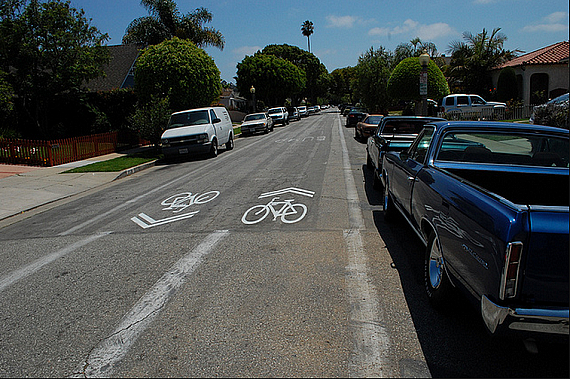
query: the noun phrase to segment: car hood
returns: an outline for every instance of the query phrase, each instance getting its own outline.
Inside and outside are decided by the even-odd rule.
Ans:
[[[267,121],[263,119],[259,119],[257,120],[250,120],[242,122],[242,126],[245,126],[255,124],[265,123]]]
[[[212,128],[211,124],[204,124],[200,125],[186,126],[176,128],[168,129],[162,133],[161,139],[179,137],[203,133],[207,133],[208,128]]]

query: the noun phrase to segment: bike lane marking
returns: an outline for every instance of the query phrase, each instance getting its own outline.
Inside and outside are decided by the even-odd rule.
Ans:
[[[81,364],[75,377],[111,377],[116,366],[126,355],[139,337],[149,326],[185,282],[190,274],[194,272],[201,264],[204,257],[212,252],[218,243],[231,233],[227,230],[218,230],[210,234],[196,247],[178,261],[156,282],[154,286],[141,297],[129,312],[125,314],[114,331],[96,347],[90,352],[85,362]]]
[[[349,377],[388,377],[392,371],[393,366],[388,356],[390,343],[388,332],[383,326],[377,292],[374,285],[368,275],[367,258],[362,237],[360,230],[364,230],[364,219],[359,204],[359,199],[349,159],[348,150],[341,125],[340,118],[336,118],[342,149],[343,168],[347,195],[350,229],[343,231],[348,253],[348,261],[346,278],[347,284],[348,300],[350,304],[349,317],[349,324],[354,337],[355,349],[353,356],[349,363]]]
[[[241,219],[242,223],[249,225],[255,224],[262,221],[271,213],[275,222],[280,217],[281,222],[289,224],[298,222],[304,218],[307,212],[307,206],[300,203],[293,203],[294,199],[290,199],[279,201],[278,195],[289,194],[287,193],[297,194],[309,197],[313,197],[316,192],[293,187],[289,187],[284,189],[261,194],[258,198],[273,197],[271,201],[265,205],[261,204],[256,205],[246,210]],[[287,219],[286,216],[296,215],[299,214],[301,215],[294,219]],[[253,212],[254,220],[248,219],[248,213]],[[300,207],[301,211],[296,210]]]
[[[161,202],[161,206],[166,206],[161,210],[166,211],[173,211],[173,213],[178,213],[195,204],[203,204],[216,198],[221,193],[218,191],[211,191],[201,194],[195,194],[188,192],[180,193],[169,197]],[[140,213],[136,216],[131,218],[132,221],[144,229],[190,218],[199,213],[199,210],[190,212],[169,217],[157,220],[149,216],[144,213]]]

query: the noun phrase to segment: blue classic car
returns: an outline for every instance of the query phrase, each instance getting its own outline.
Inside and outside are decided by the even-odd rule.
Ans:
[[[424,258],[426,293],[434,306],[447,306],[450,292],[454,286],[462,289],[477,302],[484,322],[490,332],[519,334],[525,340],[543,338],[568,340],[569,298],[569,130],[543,126],[485,122],[439,122],[426,125],[409,148],[402,152],[388,152],[383,156],[384,213],[388,220],[397,212],[403,215],[426,246]]]

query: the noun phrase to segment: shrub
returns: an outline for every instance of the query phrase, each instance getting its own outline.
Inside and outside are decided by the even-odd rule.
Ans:
[[[419,83],[420,73],[422,68],[417,57],[413,57],[405,59],[398,64],[393,71],[388,81],[387,88],[388,95],[397,100],[417,101],[421,100],[419,92]],[[438,100],[449,94],[449,86],[442,72],[433,60],[430,60],[428,67],[428,90],[427,97]]]
[[[557,103],[548,103],[534,108],[533,117],[534,123],[540,125],[544,125],[558,127],[562,128],[569,129],[569,110],[570,108],[568,99],[564,101]]]
[[[518,96],[517,82],[515,70],[511,67],[506,67],[501,70],[499,75],[497,83],[496,96],[497,100],[505,103],[512,100],[516,100]]]

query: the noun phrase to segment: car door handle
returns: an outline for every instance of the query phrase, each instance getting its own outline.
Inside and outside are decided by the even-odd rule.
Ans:
[[[417,177],[409,176],[407,179],[410,181],[418,181]]]

